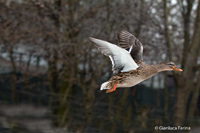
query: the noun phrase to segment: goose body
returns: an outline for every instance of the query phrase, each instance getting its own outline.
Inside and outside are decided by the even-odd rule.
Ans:
[[[168,71],[173,70],[182,71],[182,70],[177,68],[175,64],[172,62],[165,62],[155,65],[148,65],[143,62],[143,46],[141,42],[133,35],[130,33],[126,31],[122,31],[117,34],[118,44],[119,46],[112,44],[108,42],[90,37],[89,40],[97,46],[97,47],[102,53],[110,58],[112,63],[112,69],[115,74],[111,79],[101,85],[101,90],[108,89],[106,92],[108,93],[113,91],[117,88],[122,87],[131,87],[153,76],[159,72],[164,71]],[[129,48],[129,51],[125,50],[125,49]]]

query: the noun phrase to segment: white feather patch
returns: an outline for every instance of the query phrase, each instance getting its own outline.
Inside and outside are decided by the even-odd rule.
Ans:
[[[110,59],[112,63],[113,68],[115,64],[113,59],[112,56],[109,56]]]
[[[132,45],[129,50],[129,54],[130,53],[133,47],[133,45]]]
[[[108,82],[104,82],[101,86],[100,90],[108,89],[112,89],[110,88],[106,88],[107,84],[111,82],[112,81],[106,81]]]

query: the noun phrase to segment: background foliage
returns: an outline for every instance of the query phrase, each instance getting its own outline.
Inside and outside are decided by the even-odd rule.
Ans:
[[[171,1],[165,0],[143,0],[139,1],[133,0],[105,0],[101,1],[81,0],[0,0],[0,45],[1,49],[0,54],[0,73],[0,87],[1,91],[0,96],[0,124],[2,132],[82,132],[155,132],[154,126],[188,126],[192,127],[192,131],[199,130],[199,122],[200,56],[200,0],[175,0]],[[119,89],[112,93],[106,95],[104,91],[99,91],[100,84],[109,79],[112,75],[110,59],[100,53],[88,40],[89,36],[102,39],[116,44],[116,33],[121,30],[126,30],[134,34],[144,44],[144,61],[148,64],[154,64],[164,61],[172,61],[182,68],[184,72],[165,72],[148,80],[148,81],[131,88]]]

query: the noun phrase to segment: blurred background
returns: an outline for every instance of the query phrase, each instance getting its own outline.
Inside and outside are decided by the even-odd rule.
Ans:
[[[110,132],[119,133],[140,133],[163,132],[153,128],[156,126],[182,126],[191,127],[191,130],[179,131],[184,132],[196,133],[200,132],[200,98],[199,94],[200,84],[200,0],[114,0],[116,1],[108,0],[97,1],[91,0],[0,0],[0,133],[7,133],[96,133],[100,132],[105,133]],[[129,88],[119,88],[114,92],[107,94],[99,89],[101,84],[109,79],[112,75],[110,59],[104,55],[92,44],[87,40],[90,36],[111,42],[117,44],[116,35],[120,30],[127,30],[136,36],[144,44],[144,62],[148,64],[155,64],[165,61],[173,61],[184,72],[162,72],[136,86]]]

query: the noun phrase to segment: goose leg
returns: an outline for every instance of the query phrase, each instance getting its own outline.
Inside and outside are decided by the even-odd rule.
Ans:
[[[109,89],[105,92],[108,93],[112,92],[116,90],[117,83],[116,81],[112,89]]]

